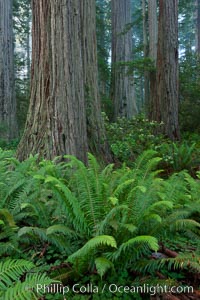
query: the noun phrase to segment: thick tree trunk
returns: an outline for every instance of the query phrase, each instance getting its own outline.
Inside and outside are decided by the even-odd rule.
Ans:
[[[82,43],[83,71],[84,79],[85,97],[86,105],[87,127],[87,135],[89,148],[90,152],[94,153],[104,159],[104,160],[111,161],[111,158],[107,142],[106,141],[105,131],[103,121],[101,115],[101,111],[99,94],[98,85],[98,78],[97,55],[96,26],[96,9],[95,0],[83,0],[85,1],[80,1],[81,5],[81,25],[82,33],[81,31]]]
[[[155,70],[150,71],[149,76],[150,93],[149,97],[148,112],[149,119],[153,119],[153,100],[156,96],[156,70],[157,52],[158,34],[158,30],[157,9],[157,0],[149,0],[148,3],[148,21],[149,27],[148,25],[149,31],[149,56],[152,60],[155,68]]]
[[[26,158],[31,154],[39,153],[40,155],[50,159],[56,156],[66,154],[71,154],[76,156],[83,161],[87,160],[87,152],[88,148],[87,143],[86,122],[83,77],[83,66],[81,48],[81,35],[80,0],[32,0],[33,16],[33,33],[32,66],[32,81],[30,105],[24,134],[20,143],[17,153],[18,158],[22,160]]]
[[[0,137],[8,141],[16,137],[18,132],[17,128],[16,111],[16,99],[14,89],[14,67],[13,44],[13,39],[12,16],[12,0],[0,0]]]
[[[132,60],[132,30],[129,28],[128,30],[126,25],[131,23],[131,4],[130,0],[111,0],[112,8],[112,82],[111,95],[113,100],[114,108],[114,118],[121,117],[125,117],[130,118],[137,114],[137,110],[134,89],[134,83],[133,76],[127,75],[128,67],[119,67],[117,63],[123,62],[127,62]]]
[[[159,26],[158,37],[157,71],[156,78],[157,95],[154,100],[153,119],[159,122],[164,122],[164,132],[170,139],[175,140],[180,138],[179,126],[178,121],[178,0],[160,0]]]

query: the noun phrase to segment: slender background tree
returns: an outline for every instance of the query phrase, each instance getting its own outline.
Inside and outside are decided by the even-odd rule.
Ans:
[[[15,43],[15,86],[17,105],[17,118],[20,132],[23,131],[26,119],[27,112],[29,103],[30,93],[30,87],[31,65],[31,18],[32,20],[31,11],[31,0],[14,0],[13,3],[14,27]]]
[[[158,34],[158,30],[157,9],[157,0],[149,0],[148,3],[148,18],[149,38],[149,56],[152,61],[155,68],[155,69],[150,71],[149,74],[149,87],[150,91],[149,94],[149,103],[147,104],[148,110],[148,115],[151,120],[153,113],[153,100],[156,96],[156,72],[157,52]]]
[[[132,20],[131,15],[131,0],[111,0],[112,8],[112,71],[111,92],[114,108],[114,118],[117,119],[117,117],[125,117],[130,118],[137,114],[137,110],[134,87],[134,83],[133,76],[127,73],[129,67],[123,66],[119,66],[120,63],[130,62],[132,59],[132,54],[133,49],[132,44],[132,28],[131,24]]]
[[[197,8],[197,30],[196,28],[197,34],[197,52],[199,56],[200,54],[200,0],[197,0],[197,4],[196,2]]]
[[[147,10],[146,0],[142,0],[142,8],[143,26],[143,36],[144,54],[144,58],[147,58],[148,56],[149,51],[148,34],[148,27]],[[146,69],[144,72],[144,99],[145,107],[148,106],[149,100],[149,73]]]
[[[14,85],[14,54],[13,45],[14,43],[13,38],[13,34],[12,7],[13,3],[12,0],[0,0],[0,127],[1,137],[6,140],[9,141],[18,136],[16,112],[16,101]]]

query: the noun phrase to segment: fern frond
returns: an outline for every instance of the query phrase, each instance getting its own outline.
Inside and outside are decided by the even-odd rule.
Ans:
[[[166,266],[168,270],[188,269],[193,270],[196,272],[200,272],[200,257],[198,254],[192,253],[183,253],[176,256],[178,257],[172,258],[164,258],[156,260],[152,259],[153,260],[141,260],[140,262],[136,262],[135,267],[135,269],[143,273],[148,273],[146,272],[152,273],[158,271],[162,271],[162,269]]]
[[[114,268],[114,264],[111,261],[104,257],[99,257],[95,259],[95,263],[97,271],[97,272],[101,277],[102,278],[105,273],[106,273],[108,269],[113,268]]]
[[[126,229],[131,233],[133,233],[137,231],[139,229],[133,224],[121,224],[121,228],[122,227]]]
[[[113,193],[114,196],[118,198],[121,193],[125,191],[124,190],[131,186],[135,181],[135,179],[129,179],[125,181],[120,184]]]
[[[161,224],[162,222],[162,217],[161,219],[160,215],[153,213],[146,213],[148,214],[144,215],[144,220],[147,221],[154,221]]]
[[[53,225],[47,228],[46,232],[47,236],[49,236],[56,233],[57,234],[62,234],[66,236],[77,236],[77,233],[66,226],[62,224],[55,224],[57,225]]]
[[[98,231],[97,229],[98,234],[103,234],[108,226],[110,226],[110,222],[113,221],[114,217],[116,220],[116,218],[119,214],[121,212],[125,212],[129,210],[129,209],[127,205],[119,205],[114,207],[107,213],[107,215],[105,217],[100,223],[98,227]]]
[[[78,200],[80,209],[83,213],[88,230],[90,236],[97,234],[98,223],[101,221],[102,217],[105,213],[105,210],[108,204],[107,200],[110,195],[109,193],[110,185],[110,179],[109,174],[112,174],[112,166],[106,167],[105,171],[101,171],[101,168],[96,159],[92,154],[88,154],[89,160],[89,167],[87,167],[82,163],[70,156],[66,157],[71,159],[70,163],[74,171],[69,182],[69,187],[70,189]]]
[[[151,165],[150,161],[155,157],[156,154],[157,156],[157,152],[151,149],[152,150],[147,150],[145,151],[136,159],[135,164],[135,168],[138,169],[142,170],[143,169],[151,169],[148,167],[146,168],[147,164]]]
[[[122,243],[118,249],[115,252],[113,256],[113,257],[115,260],[124,253],[127,253],[128,255],[128,251],[132,250],[136,256],[136,257],[140,255],[142,254],[140,253],[146,253],[146,251],[151,249],[152,250],[157,251],[159,248],[158,242],[156,238],[152,236],[138,236],[131,239],[130,239],[124,243]]]
[[[28,274],[24,282],[19,281],[7,289],[3,296],[4,296],[4,300],[22,300],[20,299],[27,300],[31,300],[38,299],[38,297],[44,295],[45,291],[44,287],[43,289],[43,293],[40,292],[40,289],[37,289],[38,284],[41,287],[47,286],[47,288],[50,284],[55,283],[55,280],[53,280],[48,277],[44,274]]]
[[[103,245],[104,246],[108,246],[113,248],[117,248],[117,245],[115,240],[112,236],[104,235],[100,235],[102,236],[97,236],[91,239],[80,249],[71,255],[69,256],[68,261],[73,262],[74,260],[75,259],[82,256],[87,256],[93,250]]]
[[[181,220],[176,220],[174,224],[171,224],[170,228],[173,229],[175,228],[177,231],[180,230],[184,230],[191,229],[200,228],[200,223],[194,220],[190,219],[179,219]]]
[[[164,200],[162,201],[158,201],[152,204],[149,209],[151,211],[157,211],[157,210],[159,211],[165,209],[171,209],[169,210],[173,209],[173,202]]]
[[[14,227],[15,226],[15,222],[12,214],[6,209],[0,209],[0,218],[3,218],[4,219],[4,223],[5,223],[11,227]]]
[[[34,264],[32,262],[20,259],[20,260],[9,259],[3,262],[0,262],[0,287],[4,290],[11,285],[13,281],[17,281],[24,273],[34,268]]]
[[[48,239],[46,232],[46,229],[37,227],[29,227],[25,226],[25,227],[20,228],[18,232],[18,236],[21,237],[27,235],[31,236],[32,238],[35,237],[38,239],[38,238],[44,240],[42,241],[47,241]]]
[[[63,199],[65,203],[65,207],[76,229],[78,230],[81,228],[85,230],[86,230],[87,226],[83,212],[80,208],[80,206],[78,200],[73,194],[67,186],[58,179],[54,177],[50,176],[47,176],[47,178],[45,180],[46,183],[53,183],[58,192],[60,192],[64,195]]]

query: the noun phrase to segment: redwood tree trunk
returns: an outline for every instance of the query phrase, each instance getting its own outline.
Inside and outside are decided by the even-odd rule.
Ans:
[[[142,0],[142,6],[143,24],[143,38],[144,54],[144,58],[147,58],[148,56],[148,39],[147,32],[148,28],[147,24],[146,7],[146,0]],[[145,111],[148,106],[149,102],[149,73],[146,69],[144,72],[144,101]]]
[[[101,115],[101,111],[99,94],[98,83],[97,51],[96,30],[96,9],[95,0],[80,0],[81,6],[81,24],[82,32],[81,31],[82,42],[83,71],[86,107],[87,127],[87,135],[89,148],[90,152],[94,153],[102,158],[107,161],[111,161],[111,157],[107,142],[106,141],[105,131],[103,121]]]
[[[157,0],[149,0],[148,3],[148,21],[149,27],[148,25],[149,31],[149,56],[153,62],[154,68],[156,69],[149,72],[149,79],[150,91],[148,107],[148,115],[151,120],[153,117],[153,100],[156,96],[156,70],[157,52],[158,32],[157,8]]]
[[[175,140],[180,138],[178,119],[178,0],[160,0],[159,26],[158,37],[157,71],[156,79],[157,95],[154,100],[153,115],[154,113],[153,119],[159,122],[164,122],[164,132],[170,139]]]
[[[16,137],[18,132],[17,128],[16,109],[16,99],[14,89],[14,71],[13,41],[12,14],[12,0],[0,0],[0,137],[8,141]]]
[[[132,60],[132,28],[127,29],[127,25],[131,23],[131,4],[130,0],[111,0],[112,10],[112,83],[111,81],[112,86],[111,91],[114,107],[114,118],[121,117],[125,117],[130,118],[137,114],[137,110],[134,89],[134,83],[133,76],[127,75],[128,67],[119,68],[118,63],[123,62],[127,62]]]
[[[84,94],[83,73],[83,66],[81,48],[81,33],[80,0],[32,0],[33,16],[33,26],[32,73],[31,96],[29,110],[24,134],[20,143],[17,153],[18,158],[22,160],[26,158],[31,154],[40,153],[41,156],[51,159],[56,156],[66,154],[71,154],[86,162],[88,146],[87,145],[86,120]]]
[[[197,54],[200,55],[200,0],[197,0]]]

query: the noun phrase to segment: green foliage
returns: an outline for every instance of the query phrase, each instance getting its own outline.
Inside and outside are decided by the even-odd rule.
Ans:
[[[114,264],[104,257],[99,257],[95,259],[95,264],[97,269],[97,273],[101,276],[101,279],[109,269],[114,267]]]
[[[17,139],[12,140],[9,142],[5,141],[7,140],[1,139],[0,140],[0,148],[7,150],[11,150],[11,149],[15,150],[16,149],[19,142],[19,140]]]
[[[132,74],[135,71],[137,71],[140,76],[146,71],[155,71],[155,67],[153,61],[149,58],[139,58],[139,59],[127,62],[120,62],[115,65],[119,68],[128,67],[128,74]]]
[[[98,68],[99,88],[102,108],[110,117],[112,114],[112,103],[110,97],[110,91],[111,71],[110,64],[109,59],[110,61],[111,38],[111,6],[110,1],[106,0],[96,0],[96,23],[97,45],[97,50]]]
[[[53,281],[44,274],[40,274],[33,270],[35,267],[33,263],[29,261],[20,259],[17,260],[13,259],[9,259],[5,261],[0,261],[0,299],[5,300],[9,300],[11,299],[16,300],[23,299],[25,300],[38,299],[36,293],[36,288],[37,284],[48,285]],[[19,280],[24,276],[24,280]]]
[[[180,123],[182,130],[186,131],[195,132],[199,132],[200,128],[199,114],[200,112],[200,101],[199,97],[200,91],[200,61],[199,56],[193,55],[195,54],[191,54],[186,57],[182,58],[180,65],[180,101],[181,99],[180,106]]]
[[[109,124],[105,116],[108,139],[112,150],[116,160],[120,162],[124,162],[129,166],[133,166],[136,159],[144,150],[152,149],[157,151],[162,160],[159,164],[160,169],[163,169],[163,176],[168,176],[173,172],[184,170],[188,170],[194,177],[200,162],[199,157],[200,152],[199,135],[185,135],[184,139],[180,142],[172,142],[162,135],[155,134],[162,125],[155,122],[149,121],[141,115],[131,120],[124,119],[120,119],[115,123]]]
[[[172,169],[174,171],[188,170],[191,174],[195,175],[195,170],[199,164],[200,162],[199,156],[200,152],[200,150],[197,146],[195,142],[192,142],[185,141],[181,142],[175,142],[177,143],[172,142],[164,143],[155,147],[155,149],[161,153],[163,159],[162,168],[168,170],[170,173]]]
[[[31,286],[39,280],[50,280],[45,276],[46,271],[55,280],[61,280],[64,284],[79,283],[86,284],[91,282],[98,285],[108,282],[123,285],[130,285],[150,276],[157,281],[156,271],[167,275],[166,283],[182,280],[185,276],[186,270],[198,272],[200,221],[199,181],[193,178],[185,171],[174,174],[165,179],[159,177],[161,159],[156,151],[150,150],[144,152],[133,161],[131,167],[123,166],[117,169],[112,164],[102,168],[90,153],[88,167],[73,156],[66,156],[66,161],[62,162],[57,158],[53,161],[38,161],[38,157],[32,157],[21,163],[12,156],[12,152],[6,151],[0,151],[0,175],[1,181],[0,216],[0,232],[1,246],[0,257],[2,261],[6,254],[15,261],[9,262],[10,266],[19,266],[17,271],[10,275],[6,274],[3,282],[8,291],[4,291],[2,297],[17,299],[17,294],[32,300],[23,294],[25,285]],[[160,245],[166,245],[180,254],[174,259],[168,258],[151,259],[152,253],[161,251]],[[20,264],[22,258],[30,264]],[[179,269],[181,273],[181,278],[176,277]],[[193,250],[193,255],[189,251],[191,246]],[[29,289],[30,295],[35,291]],[[187,239],[192,236],[192,241]]]
[[[115,248],[117,248],[117,245],[115,239],[111,236],[101,235],[103,236],[97,236],[91,239],[80,249],[76,252],[69,256],[68,260],[71,262],[73,262],[77,258],[83,256],[88,255],[94,250],[100,246],[105,245],[105,246],[109,246]]]
[[[143,115],[140,115],[135,118],[128,120],[124,118],[120,119],[115,123],[111,123],[106,122],[106,126],[108,138],[111,148],[116,158],[122,162],[126,162],[129,166],[144,150],[150,149],[160,144],[164,141],[164,137],[161,135],[155,135],[156,129],[162,125],[155,122],[150,122],[146,119],[145,119]]]
[[[13,0],[13,23],[15,38],[15,53],[14,57],[15,61],[15,89],[17,101],[17,115],[18,123],[20,131],[23,131],[24,126],[26,119],[29,101],[30,87],[30,79],[31,73],[30,75],[31,53],[31,0]]]

